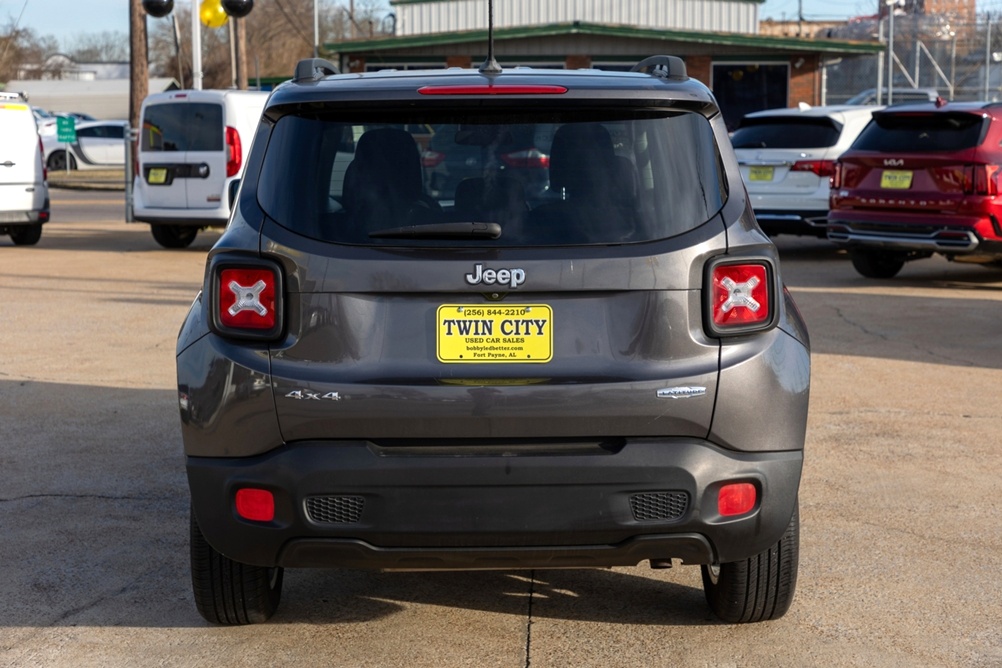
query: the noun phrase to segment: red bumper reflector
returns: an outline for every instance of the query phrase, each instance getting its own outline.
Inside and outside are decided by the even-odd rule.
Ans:
[[[418,89],[418,93],[424,95],[530,95],[553,94],[565,94],[568,89],[562,86],[552,85],[453,85],[451,86],[425,86]]]
[[[270,522],[274,519],[275,513],[274,497],[271,491],[253,488],[243,488],[236,492],[235,502],[237,514],[243,519],[261,522]]]
[[[721,516],[734,516],[748,513],[754,508],[757,500],[757,494],[755,486],[750,483],[736,483],[723,486],[719,491],[718,500],[718,511]]]

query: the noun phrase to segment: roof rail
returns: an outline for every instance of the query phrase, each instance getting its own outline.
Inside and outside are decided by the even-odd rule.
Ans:
[[[318,58],[309,58],[298,61],[292,82],[298,83],[306,81],[315,81],[329,75],[335,75],[340,74],[339,68],[327,60]]]
[[[636,72],[647,73],[657,77],[684,80],[688,78],[685,63],[681,58],[675,56],[659,55],[646,58],[631,68],[630,72]]]

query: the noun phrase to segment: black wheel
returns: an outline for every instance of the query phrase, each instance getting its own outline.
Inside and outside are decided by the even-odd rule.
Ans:
[[[51,154],[50,155],[47,161],[47,166],[49,170],[55,171],[66,170],[66,163],[67,155],[69,158],[71,171],[77,169],[77,164],[75,159],[72,155],[68,155],[67,151],[58,151]]]
[[[705,597],[712,611],[723,620],[730,623],[746,623],[778,619],[786,613],[792,602],[796,586],[799,557],[799,512],[797,506],[785,533],[779,542],[764,552],[743,561],[701,566]]]
[[[867,278],[886,279],[894,277],[901,269],[905,262],[905,257],[899,253],[867,249],[852,249],[850,253],[850,258],[854,267],[858,273]]]
[[[42,231],[42,223],[34,223],[36,224],[22,225],[9,228],[9,235],[15,245],[34,245],[38,243],[41,237]]]
[[[194,227],[177,225],[157,224],[151,224],[152,237],[162,246],[166,248],[175,249],[186,248],[193,242],[198,232],[198,228]]]
[[[280,601],[284,572],[282,568],[270,568],[247,565],[232,560],[222,555],[209,545],[200,530],[193,512],[190,513],[190,545],[192,585],[196,606],[202,617],[211,623],[226,625],[240,625],[265,622],[274,614]]]

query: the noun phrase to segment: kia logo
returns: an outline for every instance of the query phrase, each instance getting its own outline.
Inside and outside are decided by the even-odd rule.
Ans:
[[[895,167],[899,167],[904,165],[904,159],[896,159],[890,158],[883,161],[884,166]]]

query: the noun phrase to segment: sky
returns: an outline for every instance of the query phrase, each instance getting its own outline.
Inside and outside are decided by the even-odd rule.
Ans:
[[[57,38],[62,46],[66,46],[80,33],[118,32],[128,35],[128,0],[0,0],[0,25],[5,25],[10,18],[15,20],[22,11],[21,26],[28,26],[40,35],[51,35]],[[796,19],[801,1],[805,20],[834,20],[875,13],[878,0],[766,0],[759,8],[759,19]],[[979,10],[983,5],[1002,9],[1000,0],[979,0]],[[179,6],[192,0],[174,0]],[[264,3],[270,0],[257,0]]]

